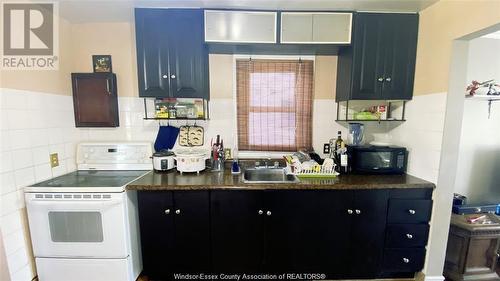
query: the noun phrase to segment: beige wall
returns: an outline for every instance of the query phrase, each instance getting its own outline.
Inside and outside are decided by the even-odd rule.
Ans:
[[[468,34],[485,28],[491,26],[500,22],[500,0],[442,0],[420,12],[419,36],[418,41],[415,82],[414,91],[415,95],[419,95],[443,92],[447,92],[449,80],[448,79],[452,47],[453,40]]]
[[[59,18],[59,70],[46,70],[42,71],[38,70],[16,70],[0,71],[0,88],[8,88],[50,93],[64,95],[71,95],[70,71],[73,57],[71,53],[71,49],[72,45],[71,40],[71,24],[63,18]]]
[[[138,96],[138,92],[135,43],[135,37],[134,24],[129,22],[118,22],[116,23],[96,23],[74,24],[71,26],[71,30],[73,46],[72,53],[73,51],[72,72],[92,72],[92,55],[112,55],[112,71],[117,74],[118,90],[119,96]]]

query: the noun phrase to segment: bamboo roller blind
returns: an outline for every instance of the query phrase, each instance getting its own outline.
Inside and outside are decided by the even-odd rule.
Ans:
[[[295,151],[312,148],[312,130],[311,126],[312,114],[313,70],[313,61],[309,60],[247,60],[236,60],[237,84],[237,108],[238,142],[239,150],[258,151]]]

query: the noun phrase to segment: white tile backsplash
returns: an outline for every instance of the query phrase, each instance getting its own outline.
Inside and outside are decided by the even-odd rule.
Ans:
[[[30,148],[31,146],[31,131],[28,129],[22,129],[20,130],[11,130],[9,131],[10,137],[11,149],[14,150],[26,148]]]
[[[14,171],[16,185],[17,189],[21,189],[27,186],[35,183],[35,180],[34,167],[30,167],[21,169]]]
[[[34,167],[35,177],[35,182],[40,182],[49,179],[53,176],[52,169],[49,162],[44,164],[41,164]]]
[[[441,152],[442,139],[446,106],[446,93],[437,93],[433,94],[420,96],[414,96],[412,101],[407,102],[405,113],[405,118],[407,121],[389,132],[396,144],[407,147],[409,151],[408,173],[435,183],[437,182]]]
[[[16,171],[17,170],[29,167],[33,165],[33,160],[32,153],[31,149],[19,149],[21,150],[16,150],[12,151],[13,159],[13,167]]]
[[[72,97],[43,93],[5,89],[0,89],[0,132],[1,136],[0,169],[1,184],[0,189],[0,219],[2,230],[2,237],[6,250],[7,263],[12,281],[29,281],[35,276],[33,260],[29,240],[29,233],[25,220],[25,208],[23,188],[28,185],[54,177],[76,169],[75,162],[75,144],[83,139],[88,141],[88,132],[74,128],[74,121]],[[58,153],[60,166],[55,168],[50,168],[49,153]]]
[[[0,188],[0,194],[6,194],[8,193],[16,190],[16,188],[14,176],[14,172],[8,172],[0,174],[1,185]]]

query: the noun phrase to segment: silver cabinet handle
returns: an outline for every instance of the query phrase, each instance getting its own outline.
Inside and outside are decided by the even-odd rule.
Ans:
[[[353,210],[352,209],[348,209],[347,212],[349,215],[353,214]]]
[[[406,237],[409,239],[413,239],[413,235],[411,234],[406,234]]]
[[[167,77],[168,79],[168,75],[163,75],[162,78],[166,79]]]
[[[413,215],[416,214],[416,211],[412,209],[410,209],[408,210],[409,214]]]
[[[361,214],[361,210],[357,209],[356,208],[355,212],[357,215]]]
[[[106,86],[108,95],[112,95],[111,94],[110,87],[111,89],[110,85],[110,81],[108,78],[106,81]]]
[[[167,215],[171,214],[170,213],[170,209],[167,209],[163,212]]]
[[[267,211],[266,214],[267,216],[271,216],[272,215],[271,211]]]
[[[180,211],[182,210],[178,209],[174,212],[178,215],[182,212]]]
[[[408,263],[411,261],[407,258],[404,258],[402,259],[404,263]]]
[[[380,82],[383,82],[384,80],[384,78],[383,77],[379,77],[377,80]]]
[[[391,82],[392,79],[389,77],[388,77],[384,80],[387,82]]]
[[[173,74],[169,77],[172,79],[175,79],[176,77],[177,76]]]
[[[262,215],[263,213],[263,211],[262,210],[258,210],[258,215]]]

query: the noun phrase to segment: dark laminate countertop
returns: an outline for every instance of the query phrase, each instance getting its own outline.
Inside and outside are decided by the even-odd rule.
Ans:
[[[220,189],[249,190],[294,189],[370,189],[397,188],[401,189],[408,188],[435,188],[434,184],[419,178],[409,175],[341,175],[334,179],[312,179],[302,180],[297,183],[265,183],[242,183],[242,175],[232,175],[229,170],[222,172],[212,172],[208,170],[198,173],[187,173],[181,174],[175,170],[165,172],[151,172],[136,180],[127,185],[127,190],[201,190]]]

